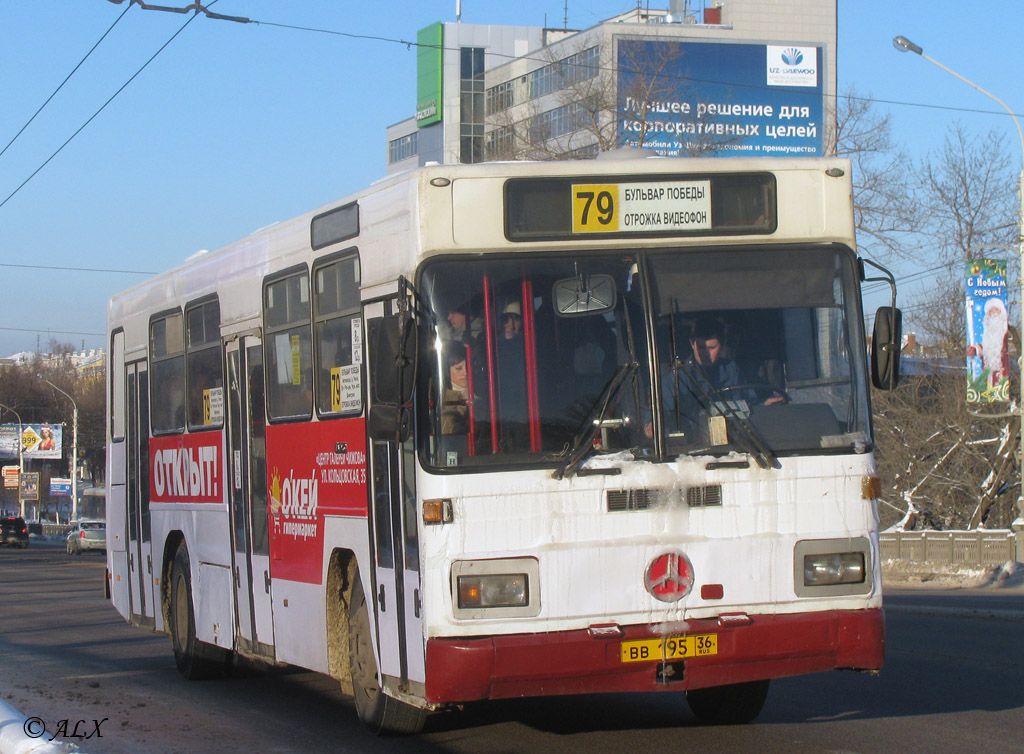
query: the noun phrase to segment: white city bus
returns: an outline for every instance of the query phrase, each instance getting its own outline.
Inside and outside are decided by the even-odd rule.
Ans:
[[[187,679],[220,675],[236,655],[299,666],[339,678],[366,726],[376,732],[416,732],[429,711],[476,700],[592,692],[683,691],[695,716],[707,722],[744,722],[759,714],[771,678],[842,668],[875,671],[883,665],[884,634],[869,386],[891,387],[898,369],[899,311],[879,309],[870,367],[859,294],[866,268],[855,252],[850,163],[837,159],[627,159],[439,166],[412,171],[213,252],[204,253],[111,299],[107,476],[108,584],[113,605],[131,623],[170,634],[178,669]]]

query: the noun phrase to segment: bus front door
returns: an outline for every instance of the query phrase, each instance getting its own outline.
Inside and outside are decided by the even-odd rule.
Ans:
[[[155,580],[153,571],[150,509],[149,408],[149,391],[148,372],[144,361],[125,365],[127,457],[126,486],[128,545],[128,574],[131,623],[158,629],[163,627],[156,624],[158,613],[155,609]]]
[[[424,643],[420,603],[420,573],[416,511],[414,437],[403,440],[369,440],[371,544],[373,555],[373,579],[365,571],[361,573],[368,606],[373,603],[376,619],[378,646],[378,666],[382,674],[396,680],[402,691],[410,691],[411,684],[422,685],[425,677]],[[384,316],[394,311],[395,301],[366,305],[364,314],[367,330],[365,342],[371,355]],[[373,355],[366,359],[372,385]],[[370,389],[370,400],[372,404],[374,392]]]
[[[230,488],[236,628],[239,646],[243,651],[273,660],[275,652],[272,615],[267,502],[263,366],[261,341],[257,335],[245,335],[233,339],[225,345],[228,380],[228,413]]]

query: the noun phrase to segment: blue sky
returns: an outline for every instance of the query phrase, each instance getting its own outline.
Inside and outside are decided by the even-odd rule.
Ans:
[[[175,265],[199,249],[219,247],[264,226],[333,201],[384,175],[386,126],[412,115],[415,105],[415,50],[401,43],[287,29],[270,23],[413,41],[418,29],[434,21],[455,21],[455,0],[356,4],[334,0],[218,0],[210,10],[269,22],[244,25],[196,17],[144,70],[52,160],[0,208],[0,356],[46,344],[50,336],[88,348],[104,347],[105,307],[109,295],[146,277],[132,272],[90,272],[91,268],[153,273]],[[940,143],[947,125],[958,120],[977,132],[1000,129],[1015,160],[1021,154],[1016,130],[1008,116],[957,111],[952,108],[997,112],[999,106],[916,55],[897,53],[890,40],[899,33],[923,47],[925,52],[1003,99],[1024,116],[1024,89],[1019,85],[1024,59],[1018,36],[1024,27],[1024,1],[998,0],[976,6],[933,0],[868,1],[839,0],[838,73],[840,92],[852,85],[894,116],[897,136],[919,157]],[[0,0],[0,146],[1,150],[126,8],[103,0]],[[0,202],[4,201],[115,93],[190,17],[132,7],[47,107],[0,158]],[[562,26],[564,0],[523,0],[513,3],[462,2],[464,23]],[[628,0],[569,1],[568,27],[585,28],[636,5]],[[32,265],[75,269],[36,269]]]

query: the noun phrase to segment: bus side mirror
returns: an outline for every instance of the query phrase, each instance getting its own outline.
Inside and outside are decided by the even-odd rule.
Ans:
[[[880,307],[876,313],[873,332],[871,355],[871,373],[873,385],[880,390],[890,390],[895,388],[899,381],[899,368],[902,343],[902,312],[896,307]]]
[[[373,403],[404,405],[411,402],[416,373],[416,350],[417,344],[416,329],[410,314],[400,313],[369,321],[372,347],[372,375]]]
[[[371,394],[372,402],[368,414],[368,432],[372,440],[404,442],[411,434],[411,415],[407,406],[411,403],[416,375],[417,331],[413,319],[408,313],[401,312],[394,315],[389,315],[368,321],[368,335],[371,346]]]

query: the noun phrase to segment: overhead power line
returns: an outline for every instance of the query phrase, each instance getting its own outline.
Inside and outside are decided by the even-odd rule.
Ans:
[[[155,5],[146,3],[139,0],[129,0],[129,7],[134,4],[145,10],[151,10],[183,14],[193,12],[197,14],[201,12],[209,18],[216,20],[223,20],[246,23],[252,22],[247,18],[238,16],[233,16],[215,13],[206,8],[197,0],[190,5],[183,7],[178,7]],[[126,0],[107,0],[118,5],[122,4]],[[213,0],[210,5],[216,4],[217,0]]]
[[[63,271],[84,272],[109,273],[149,275],[154,275],[158,273],[153,271],[133,270],[101,268],[91,268],[48,265],[39,265],[8,263],[0,263],[0,267],[27,269],[37,269]]]
[[[131,6],[129,5],[106,31],[65,78],[61,83],[49,96],[0,152],[0,158],[13,144],[78,70],[126,14]]]
[[[105,333],[78,331],[50,329],[51,328],[26,328],[4,327],[0,326],[0,331],[22,332],[41,333],[68,335],[97,336],[104,336]]]
[[[194,14],[119,88],[106,101],[99,109],[95,112],[59,147],[0,203],[0,209],[26,185],[51,161],[113,101],[165,48],[196,18]]]

